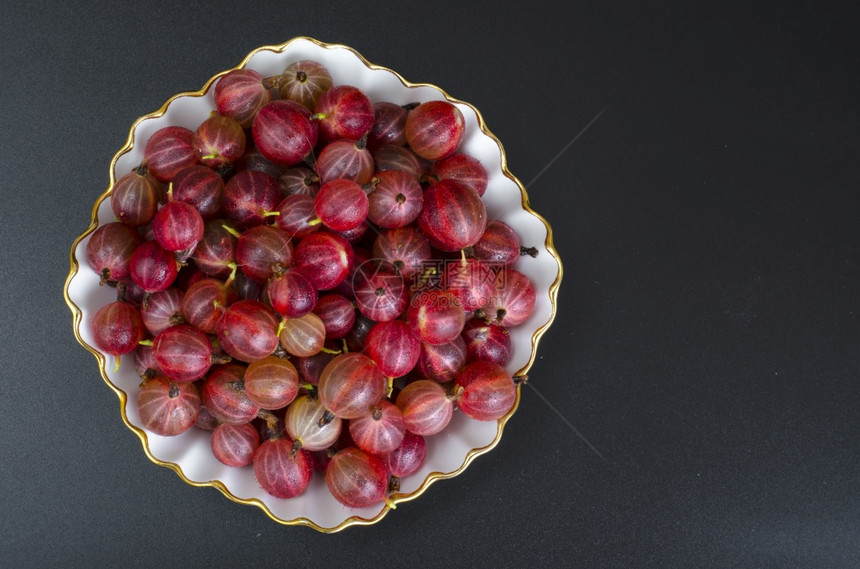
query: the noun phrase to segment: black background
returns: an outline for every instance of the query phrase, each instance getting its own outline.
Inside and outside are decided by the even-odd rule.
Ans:
[[[3,381],[0,391],[0,565],[7,567],[329,566],[860,567],[860,458],[858,454],[860,302],[860,121],[856,9],[814,6],[788,8],[779,3],[648,3],[480,2],[348,3],[308,2],[246,3],[210,1],[205,3],[17,2],[4,8],[0,25],[0,236]],[[122,425],[117,397],[101,382],[94,358],[77,344],[62,293],[70,244],[88,223],[93,201],[107,187],[109,159],[124,142],[132,120],[159,107],[174,92],[195,89],[260,45],[281,43],[299,34],[350,45],[370,60],[397,70],[409,80],[434,83],[477,106],[506,148],[510,170],[527,184],[533,207],[549,219],[565,268],[556,321],[543,340],[520,406],[498,447],[453,480],[440,482],[372,527],[354,527],[332,536],[274,523],[257,508],[233,504],[214,489],[195,489],[145,458],[138,438]],[[606,112],[542,174],[548,163],[604,108]]]

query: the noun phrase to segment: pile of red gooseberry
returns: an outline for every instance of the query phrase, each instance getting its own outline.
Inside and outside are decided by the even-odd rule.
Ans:
[[[418,471],[425,457],[425,438],[444,430],[456,410],[475,420],[494,421],[506,415],[515,404],[517,380],[504,369],[513,351],[507,328],[523,323],[534,309],[535,286],[513,267],[522,254],[536,255],[504,221],[488,221],[482,196],[488,185],[487,171],[477,159],[458,151],[465,131],[465,121],[457,106],[443,100],[403,106],[371,99],[355,86],[334,84],[326,67],[307,59],[290,64],[281,75],[267,78],[252,70],[238,68],[223,75],[214,86],[215,111],[193,131],[173,125],[155,131],[146,143],[141,166],[117,179],[109,195],[116,219],[93,232],[85,250],[89,266],[117,291],[117,300],[99,309],[90,323],[97,349],[117,359],[130,353],[142,381],[136,403],[141,423],[150,433],[172,437],[192,428],[210,430],[213,455],[227,466],[252,467],[261,488],[277,498],[291,498],[304,492],[315,471],[321,472],[332,495],[347,507],[363,507],[387,500],[400,478]]]

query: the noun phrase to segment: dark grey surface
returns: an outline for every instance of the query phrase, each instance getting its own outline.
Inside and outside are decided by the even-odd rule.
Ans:
[[[233,4],[215,1],[201,4],[83,2],[19,3],[5,7],[0,25],[0,227],[2,276],[0,347],[5,375],[0,403],[0,567],[394,566],[759,567],[860,567],[860,457],[858,453],[860,262],[860,121],[856,9],[750,7],[691,8],[684,2],[602,7],[562,3],[390,3],[387,7],[317,2]],[[76,343],[62,294],[70,243],[88,224],[92,202],[106,188],[109,159],[125,140],[131,122],[180,90],[195,89],[259,45],[280,43],[298,34],[350,45],[372,61],[395,69],[410,80],[431,82],[476,105],[506,148],[510,168],[529,188],[532,205],[552,222],[565,269],[556,322],[544,338],[521,405],[498,447],[454,480],[441,482],[373,527],[349,529],[332,537],[272,523],[258,508],[236,505],[213,489],[196,489],[146,459],[137,438],[121,424],[116,396],[99,380],[94,359]],[[602,117],[532,183],[554,156],[605,107]],[[577,427],[604,459],[590,449],[570,428]]]

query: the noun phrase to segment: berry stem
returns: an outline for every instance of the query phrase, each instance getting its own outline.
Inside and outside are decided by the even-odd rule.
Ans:
[[[457,385],[451,394],[447,396],[447,400],[451,402],[455,402],[460,396],[464,390],[464,387],[461,385]]]
[[[315,171],[316,169],[316,158],[312,150],[302,159],[305,164],[311,169]]]
[[[222,228],[235,237],[238,238],[241,236],[241,233],[232,227],[226,224],[222,224]]]
[[[235,279],[238,269],[238,265],[234,262],[227,263],[227,267],[231,268],[231,273],[225,281],[224,286],[226,287],[230,285]]]
[[[400,477],[392,474],[389,478],[388,486],[388,490],[389,494],[393,494],[399,492],[400,488]]]
[[[283,77],[282,75],[275,76],[269,77],[262,79],[262,84],[265,89],[271,89],[279,87]]]
[[[331,422],[336,416],[330,411],[326,410],[325,412],[318,422],[318,426],[321,428],[325,426]]]
[[[523,256],[527,255],[533,258],[537,257],[539,251],[534,247],[530,247],[520,246],[520,255]]]
[[[233,360],[229,355],[223,354],[212,354],[211,361],[212,365],[216,365],[229,363]]]
[[[138,175],[144,177],[148,175],[148,170],[147,161],[143,160],[136,169],[137,176]]]
[[[512,377],[514,384],[518,385],[527,383],[529,378],[527,374],[523,374],[521,375],[517,375]]]
[[[384,500],[384,501],[386,505],[389,509],[396,509],[396,504],[395,502],[391,500],[390,496],[386,496]]]
[[[295,439],[291,447],[290,453],[290,457],[293,458],[298,454],[299,450],[301,450],[303,446],[303,442],[299,439]]]

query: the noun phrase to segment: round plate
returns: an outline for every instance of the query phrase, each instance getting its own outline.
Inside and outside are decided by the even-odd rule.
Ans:
[[[504,426],[519,404],[520,388],[513,409],[499,421],[479,422],[456,413],[450,425],[440,434],[427,438],[426,462],[416,474],[402,479],[399,491],[391,496],[391,503],[356,510],[342,506],[331,497],[321,476],[316,475],[304,495],[288,500],[274,498],[263,491],[256,482],[252,467],[236,468],[223,465],[211,454],[208,432],[194,428],[176,437],[161,437],[143,429],[135,406],[140,382],[130,357],[125,355],[118,372],[94,346],[88,322],[100,307],[115,299],[115,289],[99,286],[99,278],[87,264],[85,251],[90,235],[100,225],[116,220],[110,206],[110,188],[119,177],[135,168],[142,161],[144,144],[155,131],[172,124],[193,130],[215,109],[212,86],[228,69],[212,77],[200,91],[175,94],[161,108],[134,121],[126,145],[117,152],[111,163],[109,188],[94,203],[91,226],[73,242],[70,255],[71,267],[65,286],[65,299],[72,312],[74,333],[79,342],[97,358],[101,377],[119,395],[123,422],[138,436],[148,457],[155,463],[172,469],[185,481],[195,486],[215,486],[233,501],[259,506],[276,522],[292,525],[307,525],[324,532],[335,532],[352,525],[372,524],[380,520],[394,505],[419,497],[433,482],[458,475],[478,456],[492,449],[499,442]],[[516,375],[525,374],[534,360],[539,339],[552,322],[556,311],[556,298],[562,275],[561,262],[553,246],[551,229],[547,222],[530,208],[525,188],[507,169],[504,151],[498,139],[488,130],[478,110],[469,104],[452,98],[434,85],[408,82],[392,70],[371,64],[351,48],[300,37],[278,46],[263,46],[250,53],[237,67],[256,70],[265,76],[279,75],[288,64],[299,59],[317,60],[329,69],[335,84],[351,84],[363,90],[374,102],[387,101],[402,104],[432,100],[448,100],[459,108],[466,120],[466,133],[460,150],[480,160],[488,172],[489,186],[484,196],[489,220],[500,219],[515,229],[524,244],[539,249],[537,257],[523,256],[514,267],[532,279],[538,293],[534,310],[527,322],[510,330],[513,354],[507,370]]]

